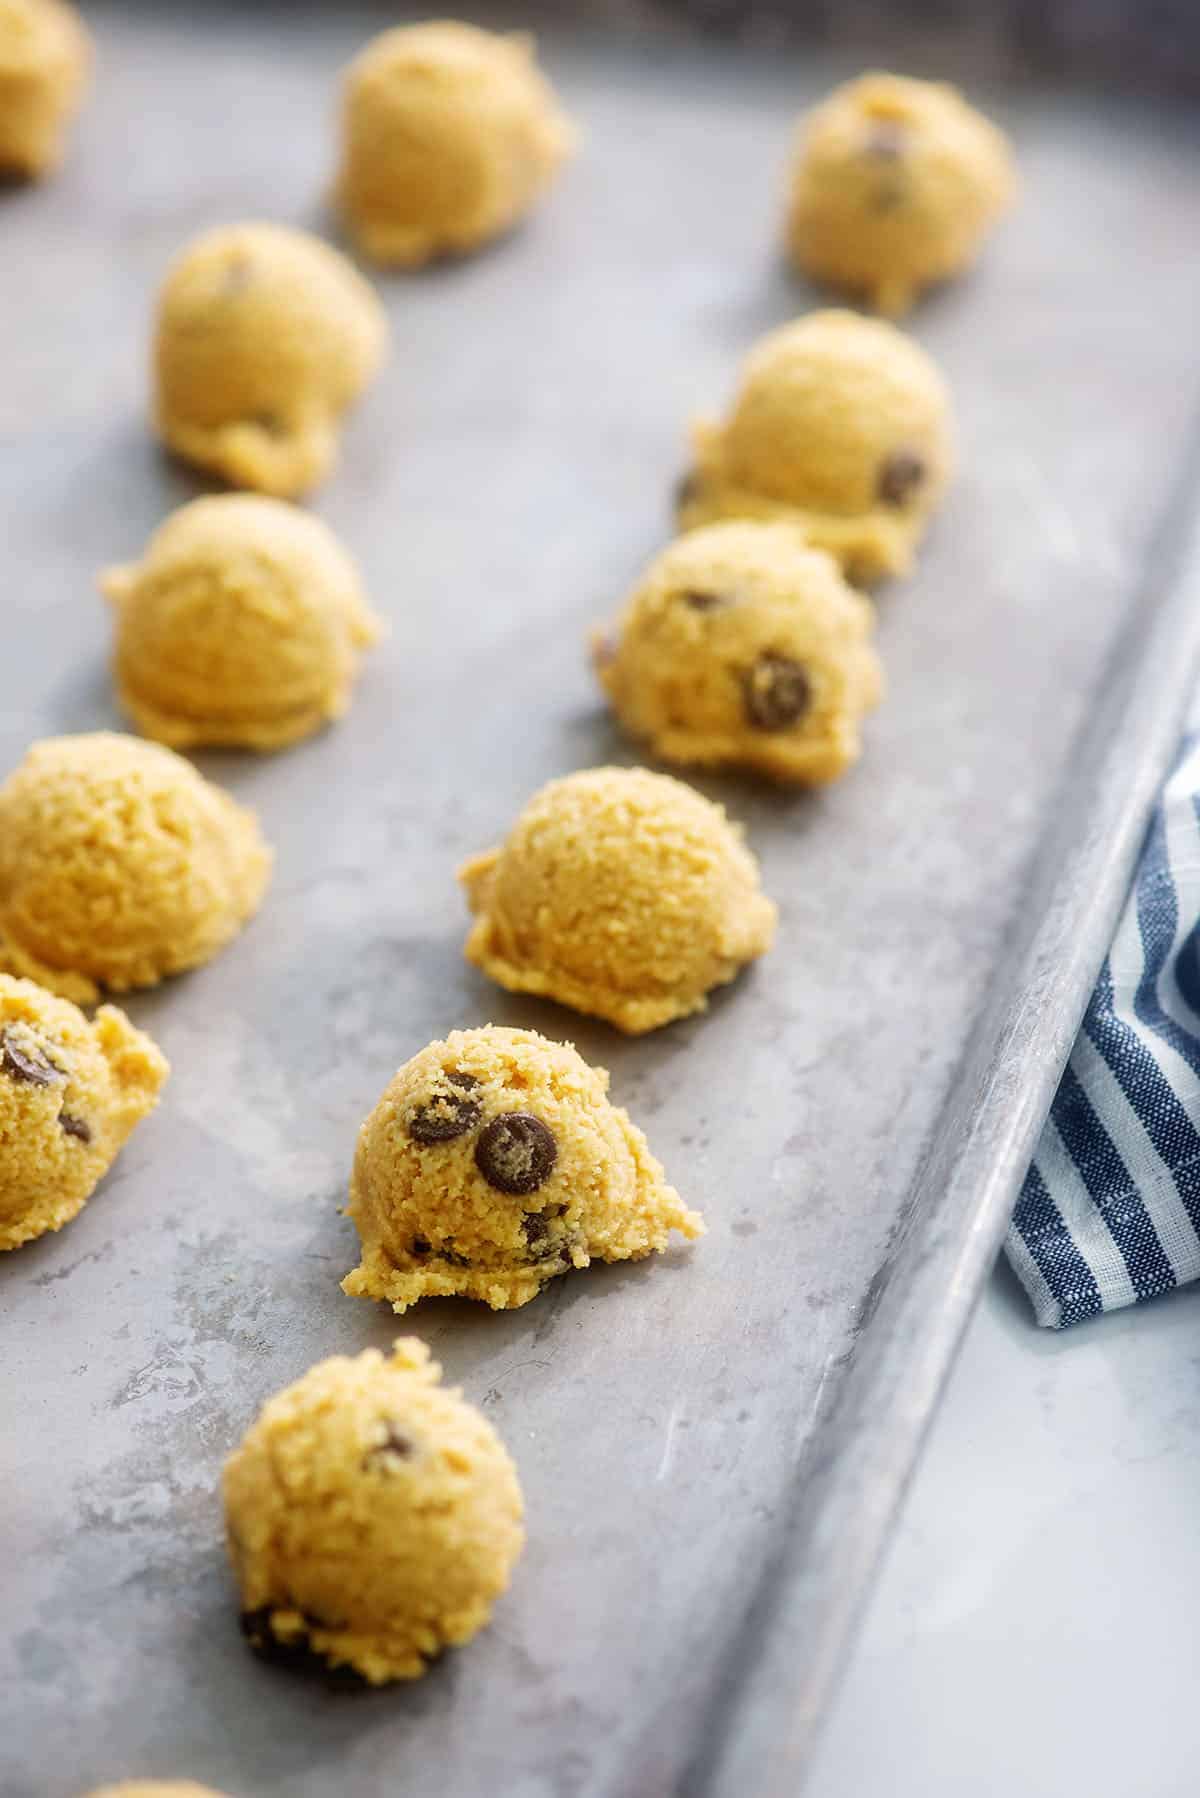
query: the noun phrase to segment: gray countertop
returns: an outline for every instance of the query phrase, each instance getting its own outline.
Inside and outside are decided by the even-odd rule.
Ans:
[[[910,1495],[812,1773],[810,1798],[1054,1798],[1081,1791],[1093,1798],[1194,1798],[1200,1764],[1200,1715],[1195,1702],[1197,1593],[1200,1581],[1200,1286],[1060,1334],[1036,1330],[1014,1277],[1001,1265],[984,1295]]]

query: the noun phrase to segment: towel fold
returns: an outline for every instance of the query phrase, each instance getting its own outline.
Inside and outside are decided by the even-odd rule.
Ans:
[[[1200,734],[1187,737],[1152,819],[1133,884],[1029,1171],[1006,1238],[1006,1252],[1030,1298],[1039,1324],[1060,1329],[1109,1310],[1145,1301],[1200,1276]]]

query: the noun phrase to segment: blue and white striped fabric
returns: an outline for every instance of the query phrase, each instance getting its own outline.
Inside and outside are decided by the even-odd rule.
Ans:
[[[1024,1184],[1006,1241],[1007,1252],[1042,1325],[1062,1328],[1112,1309],[1138,1303],[1200,1276],[1200,735],[1189,736],[1156,809],[1134,883]]]

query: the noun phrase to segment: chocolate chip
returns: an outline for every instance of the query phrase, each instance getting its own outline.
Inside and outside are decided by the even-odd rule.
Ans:
[[[59,1124],[64,1132],[86,1144],[92,1141],[92,1131],[90,1125],[83,1119],[63,1111],[59,1116]]]
[[[791,658],[771,652],[761,654],[743,677],[743,704],[746,717],[752,728],[769,732],[786,730],[795,724],[806,712],[811,702],[812,692],[810,679],[804,667]]]
[[[471,1096],[480,1084],[473,1075],[455,1070],[443,1073],[440,1087],[410,1115],[407,1126],[410,1137],[419,1143],[430,1144],[451,1140],[468,1132],[478,1122],[482,1112],[481,1101]]]
[[[925,460],[918,454],[910,449],[899,449],[888,456],[880,466],[877,482],[877,495],[883,503],[896,507],[903,507],[921,486],[927,473]]]
[[[528,1259],[538,1264],[557,1257],[569,1262],[569,1243],[566,1236],[561,1233],[556,1235],[551,1233],[549,1215],[560,1216],[563,1208],[559,1206],[553,1214],[541,1213],[526,1213],[521,1223],[528,1248]]]
[[[239,1622],[242,1634],[253,1651],[266,1662],[308,1676],[316,1677],[332,1686],[356,1690],[365,1688],[369,1683],[358,1671],[347,1665],[331,1666],[324,1656],[313,1650],[307,1633],[296,1633],[281,1640],[273,1631],[273,1619],[276,1607],[265,1606],[241,1612]],[[331,1627],[302,1612],[307,1630]]]
[[[897,120],[878,119],[872,122],[864,144],[864,154],[881,160],[892,161],[900,159],[904,155],[908,134],[906,128]]]
[[[725,608],[732,603],[728,597],[697,590],[687,590],[680,595],[682,602],[694,611],[705,613]]]
[[[530,1258],[535,1261],[544,1260],[556,1254],[561,1244],[551,1235],[549,1223],[545,1215],[541,1213],[526,1213],[522,1221],[522,1228]]]
[[[433,1254],[439,1259],[450,1264],[466,1268],[471,1265],[469,1259],[455,1250],[453,1246],[454,1238],[450,1237],[435,1249],[431,1241],[420,1234],[411,1238],[410,1251],[414,1256],[425,1257]]]
[[[271,1607],[264,1606],[248,1610],[242,1610],[239,1615],[239,1627],[244,1638],[257,1650],[262,1646],[263,1639],[269,1637],[274,1641],[270,1626],[273,1613]]]
[[[505,1193],[519,1195],[534,1192],[546,1181],[555,1165],[558,1151],[555,1136],[542,1120],[529,1113],[511,1112],[494,1117],[481,1133],[475,1149],[475,1163],[486,1181],[494,1188]]]
[[[252,415],[250,423],[256,426],[268,436],[277,437],[287,435],[288,428],[285,422],[277,414],[263,411]]]
[[[38,1047],[20,1042],[6,1031],[0,1037],[0,1067],[10,1078],[23,1083],[40,1086],[47,1086],[64,1081],[66,1077]]]

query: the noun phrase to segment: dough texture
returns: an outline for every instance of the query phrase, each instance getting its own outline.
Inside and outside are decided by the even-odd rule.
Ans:
[[[507,989],[550,997],[635,1035],[704,1009],[709,989],[733,980],[744,965],[767,951],[773,938],[777,908],[761,893],[757,863],[722,809],[676,779],[642,769],[608,767],[577,773],[547,784],[526,804],[503,845],[470,859],[458,873],[476,920],[466,943],[465,956]]]
[[[909,569],[916,545],[949,480],[954,458],[949,396],[934,363],[913,341],[890,324],[836,309],[810,314],[768,334],[750,351],[732,410],[724,423],[700,422],[694,430],[694,467],[677,496],[681,530],[732,516],[793,523],[814,546],[834,554],[855,585]]]
[[[361,650],[376,641],[382,626],[368,608],[355,566],[326,525],[289,504],[256,495],[232,494],[198,499],[176,511],[152,537],[139,564],[107,570],[100,584],[116,611],[115,675],[121,704],[142,733],[170,746],[235,745],[266,751],[292,744],[342,714],[348,706]]]
[[[467,253],[508,230],[529,211],[573,148],[573,132],[535,61],[533,40],[525,35],[500,35],[455,21],[393,27],[372,40],[348,68],[342,92],[342,159],[336,194],[346,225],[365,254],[380,264],[414,267],[443,255]]]
[[[1011,202],[1016,184],[1006,137],[951,86],[873,72],[837,88],[802,126],[794,154],[787,219],[787,249],[798,266],[817,279],[861,294],[879,311],[895,317],[909,309],[922,288],[958,274],[974,261],[993,223]]]
[[[503,1310],[526,1304],[551,1279],[592,1259],[622,1262],[665,1250],[672,1229],[691,1239],[704,1233],[701,1217],[683,1205],[637,1127],[607,1099],[608,1073],[588,1066],[570,1044],[554,1043],[533,1032],[490,1026],[434,1041],[398,1071],[360,1131],[348,1207],[362,1238],[362,1264],[342,1282],[348,1294],[390,1301],[398,1313],[425,1296],[466,1296]]]
[[[232,484],[287,498],[307,492],[327,474],[335,458],[339,418],[370,381],[383,359],[387,330],[385,315],[371,287],[339,252],[306,233],[272,224],[247,223],[209,231],[186,248],[169,270],[158,301],[154,354],[157,427],[166,445],[184,459]]]
[[[663,759],[681,764],[742,766],[789,782],[818,783],[834,780],[861,754],[860,722],[882,694],[882,671],[871,641],[875,612],[870,602],[846,584],[832,556],[809,546],[793,526],[728,521],[688,532],[656,557],[632,593],[613,633],[592,639],[596,673],[623,724]]]
[[[446,1646],[464,1644],[488,1621],[494,1601],[505,1591],[524,1542],[522,1497],[514,1465],[490,1423],[456,1391],[439,1385],[441,1370],[420,1340],[398,1340],[389,1359],[377,1350],[323,1361],[267,1403],[225,1466],[224,1494],[229,1550],[241,1593],[243,1631],[258,1653],[300,1668],[348,1669],[372,1684],[419,1677]]]
[[[0,790],[0,969],[30,977],[80,1004],[95,1001],[101,984],[117,991],[156,984],[163,977],[206,962],[234,936],[258,907],[269,878],[271,858],[254,818],[173,751],[114,732],[52,738],[34,744]]]
[[[34,178],[50,173],[62,159],[66,129],[78,109],[91,65],[91,40],[76,9],[62,0],[0,0],[0,174]]]
[[[0,1143],[0,1250],[9,1250],[64,1225],[77,1215],[139,1121],[153,1109],[170,1069],[155,1044],[114,1007],[102,1005],[92,1023],[73,1004],[24,979],[0,974]]]

